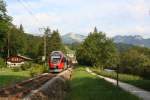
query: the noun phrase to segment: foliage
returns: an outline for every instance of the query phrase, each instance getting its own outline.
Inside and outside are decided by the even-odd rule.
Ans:
[[[39,64],[35,64],[31,62],[24,62],[26,63],[20,66],[11,68],[14,72],[25,71],[29,71],[30,69],[30,72],[32,68],[38,65]]]
[[[26,51],[27,45],[27,43],[26,34],[22,33],[20,30],[15,27],[13,27],[10,31],[9,35],[10,39],[9,48],[10,46],[10,54],[13,55],[21,54],[24,55],[27,50]]]
[[[65,52],[65,48],[63,43],[62,42],[61,38],[59,34],[60,34],[58,30],[53,30],[51,33],[51,30],[47,27],[44,33],[45,33],[43,37],[42,37],[40,41],[42,40],[43,41],[39,43],[38,50],[37,51],[38,55],[43,56],[44,54],[44,43],[46,40],[46,61],[49,55],[52,51],[61,51]]]
[[[19,27],[18,27],[12,24],[11,21],[11,17],[7,15],[7,11],[5,2],[2,0],[0,0],[0,57],[5,58],[8,56],[8,50],[8,48],[10,52],[9,53],[11,55],[19,55],[17,54],[25,55],[28,57],[33,58],[36,63],[39,62],[44,54],[43,55],[44,49],[44,38],[40,36],[36,36],[29,34],[25,33],[24,30],[22,23]],[[48,27],[45,31],[45,33],[47,45],[46,50],[47,48],[47,56],[54,50],[60,50],[65,52],[65,49],[60,37],[59,34],[58,30],[55,30],[51,33],[49,28]]]
[[[72,50],[77,50],[79,47],[80,45],[81,44],[76,42],[71,44],[65,44]]]
[[[115,43],[117,50],[117,51],[121,53],[126,51],[131,48],[136,47],[134,45],[121,43]]]
[[[25,70],[23,71],[28,70],[32,67],[33,67],[33,63],[29,62],[27,62],[21,66],[21,70]]]
[[[47,44],[48,51],[47,49],[48,53],[47,51],[48,54],[53,51],[65,51],[65,48],[63,44],[60,36],[58,30],[54,30],[51,35],[49,39],[48,37],[48,46]]]
[[[20,33],[24,33],[24,29],[22,23],[19,28],[19,30],[22,32]]]
[[[2,37],[0,41],[0,56],[4,58],[8,57],[7,56],[8,43],[7,41],[9,37],[9,45],[10,55],[17,55],[19,54],[24,55],[28,55],[26,56],[30,57],[34,59],[37,58],[38,54],[40,49],[44,49],[42,48],[40,48],[40,46],[42,42],[42,38],[38,36],[35,36],[24,33],[24,32],[15,26],[13,26],[9,29],[7,29],[7,32],[3,33],[6,35]]]
[[[133,85],[146,90],[150,91],[150,86],[149,83],[150,85],[150,80],[145,79],[139,76],[128,74],[119,73],[119,80]],[[93,71],[97,74],[101,75],[115,79],[116,79],[117,75],[116,72],[107,72],[103,70],[100,70],[96,68],[92,68],[92,72]]]
[[[130,49],[125,52],[121,53],[120,58],[120,71],[124,73],[127,73],[139,75],[146,78],[150,78],[150,49],[146,48],[138,47],[134,47]]]
[[[37,60],[39,56],[43,56],[43,43],[42,45],[43,41],[43,38],[39,36],[35,36],[27,34],[26,33],[27,40],[27,44],[28,44],[26,49],[27,49],[26,53],[24,54],[27,55],[33,59],[35,59],[35,62]]]
[[[40,57],[44,55],[43,53],[44,43],[43,37],[39,36],[35,36],[30,34],[25,33],[24,30],[24,29],[22,24],[18,27],[12,24],[11,21],[11,17],[7,15],[6,3],[2,0],[0,0],[0,57],[6,58],[8,53],[8,48],[10,51],[10,55],[19,55],[17,54],[25,55],[33,59],[36,59],[33,61],[38,62],[39,58]],[[63,44],[62,44],[60,36],[58,31],[54,31],[51,33],[49,28],[47,28],[45,32],[46,36],[47,48],[47,57],[51,51],[56,50],[61,50],[65,51]]]
[[[76,54],[78,62],[79,62],[79,64],[95,66],[98,66],[102,68],[107,67],[111,67],[109,66],[113,67],[116,66],[117,60],[117,54],[115,46],[111,39],[107,38],[105,35],[105,33],[101,32],[97,32],[97,31],[96,27],[94,32],[89,34],[89,35],[85,40],[80,46],[77,50]]]
[[[32,68],[30,70],[30,75],[33,76],[39,75],[47,71],[47,68],[45,66],[37,64],[34,64]]]
[[[0,58],[0,68],[5,68],[6,67],[6,63],[4,59]]]
[[[12,26],[11,21],[11,17],[7,15],[6,3],[2,0],[0,0],[0,56],[3,56],[1,57],[5,56],[5,52],[4,52],[6,49],[6,44],[7,42],[5,38],[6,38],[7,34],[8,31],[11,26]]]
[[[4,0],[0,0],[0,20],[9,21],[11,20],[11,17],[7,15],[6,2],[5,4]]]
[[[10,69],[15,72],[20,72],[21,71],[21,67],[15,67]]]
[[[95,67],[96,68],[91,68],[91,70],[97,74],[98,74],[108,77],[115,79],[117,78],[117,73],[115,71],[109,72],[108,72],[104,70],[98,69]],[[143,78],[135,75],[127,74],[119,73],[119,80],[123,81],[128,80],[132,81],[133,80],[140,80]]]

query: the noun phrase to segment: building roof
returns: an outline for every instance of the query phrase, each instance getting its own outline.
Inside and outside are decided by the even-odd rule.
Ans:
[[[24,61],[26,60],[30,61],[28,60],[32,60],[32,59],[24,56],[18,55],[13,55],[15,56],[11,56],[7,58],[7,62],[19,63]],[[21,58],[19,59],[14,59],[16,58]]]

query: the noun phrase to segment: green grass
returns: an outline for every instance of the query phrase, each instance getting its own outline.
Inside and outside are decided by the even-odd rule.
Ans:
[[[141,77],[133,75],[126,74],[122,74],[120,73],[119,75],[119,79],[120,81],[128,83],[140,88],[144,89],[148,91],[150,91],[150,80],[146,79],[144,79]],[[115,79],[116,79],[116,72],[108,72],[100,70],[96,68],[91,68],[94,72],[100,75],[101,75]]]
[[[2,87],[14,84],[17,82],[18,82],[30,77],[29,71],[21,71],[15,72],[10,69],[3,69],[5,70],[1,70],[0,73],[0,88],[2,88]]]
[[[73,74],[72,79],[70,83],[71,85],[71,89],[66,97],[66,99],[64,100],[140,100],[135,96],[130,94],[115,86],[110,83],[109,83],[102,79],[98,78],[97,77],[90,74],[86,72],[84,68],[75,68]]]

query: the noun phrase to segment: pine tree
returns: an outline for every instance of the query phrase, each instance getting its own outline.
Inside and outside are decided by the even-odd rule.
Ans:
[[[98,31],[96,27],[95,26],[93,34],[94,33],[98,33]]]
[[[22,24],[20,24],[19,29],[21,32],[22,33],[24,33],[24,29]]]
[[[2,0],[0,0],[0,56],[4,56],[2,57],[6,56],[6,53],[7,49],[6,51],[7,47],[6,48],[7,45],[7,35],[10,28],[12,26],[11,21],[11,17],[7,15],[6,3]]]
[[[59,31],[58,30],[54,30],[51,35],[51,36],[48,40],[48,44],[47,45],[48,51],[47,49],[48,52],[47,53],[49,54],[53,51],[65,51],[64,46],[62,42],[61,38],[59,34]]]
[[[10,44],[10,52],[11,50],[10,54],[13,55],[20,54],[24,55],[27,51],[26,52],[27,48],[27,41],[26,34],[23,34],[25,33],[21,34],[22,32],[19,31],[21,30],[15,27],[13,27],[10,32],[11,33],[10,36],[10,41],[9,46]]]
[[[0,0],[0,20],[3,20],[7,22],[11,21],[11,17],[7,15],[6,2],[5,4],[4,0]]]

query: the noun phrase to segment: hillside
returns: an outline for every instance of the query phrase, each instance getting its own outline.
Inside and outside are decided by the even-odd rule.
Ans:
[[[114,37],[113,38],[114,41],[117,45],[118,43],[125,44],[134,45],[144,47],[149,47],[150,49],[150,38],[148,39],[146,39],[139,35],[131,36],[122,36],[118,35]],[[86,36],[78,34],[73,33],[70,33],[66,34],[62,36],[62,40],[65,44],[80,43],[86,38]]]
[[[144,47],[150,47],[150,39],[145,39],[141,36],[137,35],[133,36],[122,36],[118,35],[118,36],[113,37],[113,39],[115,43],[119,43],[130,44]]]
[[[63,34],[62,39],[63,43],[68,44],[77,43],[81,43],[86,37],[86,36],[78,34],[73,33],[69,33],[64,35]]]

